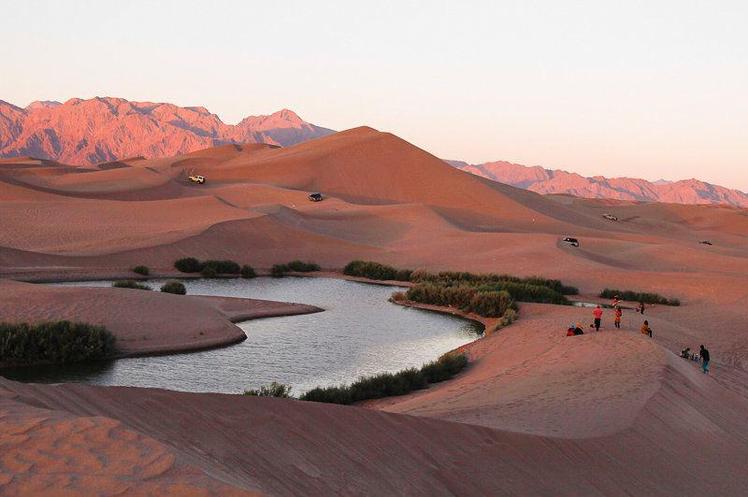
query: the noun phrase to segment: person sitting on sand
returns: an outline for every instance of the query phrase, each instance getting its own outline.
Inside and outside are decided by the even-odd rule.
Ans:
[[[700,355],[702,362],[702,369],[704,374],[708,374],[709,370],[710,358],[710,354],[708,350],[702,344],[700,347]]]
[[[682,350],[681,355],[682,358],[689,359],[691,358],[690,347],[687,347]]]
[[[652,329],[650,328],[647,320],[645,320],[640,329],[641,333],[645,335],[648,335],[651,339],[652,335]]]
[[[574,334],[577,335],[583,335],[584,333],[583,329],[582,328],[581,323],[577,323],[575,328],[574,330]]]
[[[567,335],[565,336],[574,336],[575,334],[575,328],[574,324],[570,324],[567,330]]]
[[[615,311],[615,319],[614,324],[616,328],[620,329],[621,325],[622,311],[620,307],[616,307],[614,313]]]
[[[601,320],[601,316],[602,318],[603,311],[599,303],[593,311],[594,322],[594,326],[597,332],[600,330]]]

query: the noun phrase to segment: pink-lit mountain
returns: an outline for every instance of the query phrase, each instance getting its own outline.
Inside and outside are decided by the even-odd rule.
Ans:
[[[545,194],[566,194],[589,198],[607,198],[638,201],[650,201],[689,204],[724,204],[739,207],[748,208],[748,194],[741,191],[707,183],[696,179],[673,181],[660,180],[655,182],[634,178],[606,178],[601,176],[587,177],[561,170],[552,170],[537,166],[530,167],[503,161],[492,162],[474,165],[459,161],[447,161],[452,165],[464,171],[499,182]]]
[[[97,97],[87,100],[74,98],[63,103],[51,101],[35,101],[24,109],[0,100],[0,157],[29,156],[52,159],[69,164],[90,164],[136,156],[153,157],[171,156],[213,146],[230,143],[258,142],[286,146],[329,134],[334,131],[305,122],[293,112],[285,109],[268,116],[249,116],[236,125],[226,124],[203,107],[181,107],[167,103],[134,102],[119,98]]]

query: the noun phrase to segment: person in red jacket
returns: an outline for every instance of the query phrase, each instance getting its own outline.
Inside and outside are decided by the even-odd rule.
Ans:
[[[600,330],[601,323],[601,319],[603,312],[603,311],[599,303],[593,311],[594,322],[594,326],[597,332]]]

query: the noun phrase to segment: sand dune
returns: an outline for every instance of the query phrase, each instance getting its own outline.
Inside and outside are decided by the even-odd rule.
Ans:
[[[227,258],[262,268],[301,257],[333,270],[355,258],[372,259],[402,267],[545,275],[579,287],[588,302],[604,287],[653,291],[683,300],[682,307],[652,307],[646,314],[656,332],[653,341],[635,332],[643,318],[626,310],[623,330],[567,339],[563,333],[569,322],[589,320],[589,309],[523,304],[519,322],[467,347],[474,363],[456,379],[413,395],[373,403],[365,409],[276,400],[75,385],[31,386],[2,381],[3,438],[11,441],[11,455],[0,460],[0,475],[19,474],[2,490],[21,495],[27,488],[70,488],[70,495],[87,495],[95,487],[146,495],[241,495],[250,490],[272,495],[704,495],[742,496],[746,487],[748,365],[748,211],[736,208],[653,204],[540,195],[466,174],[392,135],[360,127],[294,146],[231,145],[160,159],[133,158],[99,168],[78,168],[30,159],[0,162],[0,275],[26,279],[123,275],[139,263],[166,274],[178,257]],[[14,319],[72,318],[107,324],[131,353],[207,346],[241,338],[230,320],[290,310],[281,304],[171,296],[132,290],[55,288],[7,282],[0,283],[0,315]],[[706,342],[715,358],[712,377],[701,375],[694,365],[672,355],[686,345],[695,348]],[[209,177],[206,185],[191,185],[185,177],[193,172]],[[581,238],[579,249],[559,243],[563,234]],[[307,201],[308,191],[322,191],[327,198],[318,204]],[[131,454],[145,454],[143,465],[130,469]],[[605,212],[619,216],[618,223],[601,218]],[[143,416],[158,409],[169,416]]]

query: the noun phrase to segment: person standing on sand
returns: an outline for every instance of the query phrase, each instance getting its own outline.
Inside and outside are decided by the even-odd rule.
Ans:
[[[651,339],[652,335],[652,329],[650,328],[647,320],[645,320],[640,329],[641,333],[645,335],[648,335]]]
[[[620,329],[621,325],[622,311],[620,307],[616,307],[614,313],[615,311],[615,320],[614,324],[616,328]]]
[[[639,306],[639,310],[640,314],[644,315],[645,305],[643,301],[640,301]]]
[[[702,369],[704,374],[708,374],[709,371],[710,355],[709,351],[703,346],[705,345],[701,345],[700,348],[700,355],[702,362]]]
[[[593,309],[594,325],[596,331],[600,331],[601,319],[603,312],[601,306],[598,304],[594,310]]]

